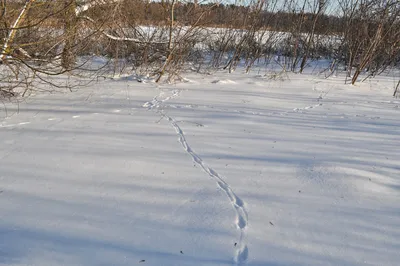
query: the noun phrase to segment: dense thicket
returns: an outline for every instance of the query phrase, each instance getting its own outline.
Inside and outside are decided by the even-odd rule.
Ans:
[[[243,62],[248,72],[257,63],[280,65],[283,71],[303,72],[311,61],[324,57],[332,62],[328,72],[343,69],[354,84],[362,73],[373,76],[393,67],[398,67],[400,62],[400,1],[394,0],[254,0],[238,5],[208,2],[204,4],[174,0],[151,1],[135,0],[0,0],[0,62],[2,66],[0,77],[0,91],[13,94],[14,89],[23,85],[28,88],[35,79],[46,80],[46,76],[73,72],[92,60],[88,56],[102,56],[112,61],[115,69],[122,71],[129,67],[136,72],[154,76],[158,82],[164,76],[170,78],[178,76],[181,69],[186,63],[191,63],[198,70],[205,66],[234,70],[239,62]]]

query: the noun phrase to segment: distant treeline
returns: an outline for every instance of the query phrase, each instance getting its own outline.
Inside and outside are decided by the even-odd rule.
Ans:
[[[177,2],[174,13],[174,20],[179,23],[186,25],[192,25],[198,18],[196,14],[204,14],[201,20],[205,25],[217,27],[227,27],[240,29],[246,24],[246,20],[253,11],[253,7],[249,6],[238,6],[231,4],[226,5],[222,4],[217,5],[213,4],[203,4],[197,5],[193,3],[187,3]],[[163,2],[149,2],[137,0],[130,0],[125,3],[121,16],[133,24],[153,25],[166,23],[165,17],[169,14]],[[314,20],[316,13],[301,13],[281,11],[273,12],[265,11],[261,11],[258,17],[259,26],[268,29],[278,31],[289,31],[298,23],[299,19],[303,20],[301,31],[307,32],[312,30]],[[343,31],[344,22],[342,18],[331,15],[321,14],[315,27],[315,32],[319,34],[332,33],[339,33]],[[98,11],[92,10],[93,14],[98,12],[97,16],[104,14],[104,7],[98,7]]]

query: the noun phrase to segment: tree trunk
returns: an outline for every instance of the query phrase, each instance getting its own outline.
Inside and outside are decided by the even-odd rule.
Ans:
[[[169,31],[168,50],[168,54],[166,59],[163,65],[160,70],[158,78],[156,79],[156,83],[158,83],[161,79],[164,74],[166,69],[170,63],[172,59],[174,50],[172,46],[173,46],[173,37],[174,23],[175,13],[174,15],[176,0],[172,0],[170,10],[169,27]]]
[[[75,0],[65,0],[64,5],[65,10],[64,27],[65,44],[62,53],[62,60],[61,65],[65,70],[70,70],[74,67],[76,59],[75,45],[76,45],[77,21],[76,9],[77,5]]]
[[[400,78],[399,80],[393,94],[393,97],[397,97],[395,96],[397,95],[400,84]]]

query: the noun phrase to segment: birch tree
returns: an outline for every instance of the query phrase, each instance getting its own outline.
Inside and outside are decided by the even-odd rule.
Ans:
[[[16,36],[18,29],[24,21],[28,12],[32,5],[36,0],[26,0],[24,5],[19,13],[18,17],[16,18],[9,31],[8,35],[4,41],[4,43],[2,46],[0,57],[0,62],[4,62],[9,55],[11,55],[13,42]],[[2,0],[2,9],[3,17],[6,10],[6,0]]]

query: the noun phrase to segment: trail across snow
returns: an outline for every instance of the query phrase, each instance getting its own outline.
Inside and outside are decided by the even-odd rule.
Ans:
[[[207,166],[200,156],[195,153],[189,145],[181,128],[175,120],[164,112],[163,104],[170,99],[177,97],[179,95],[179,91],[172,91],[172,96],[169,96],[164,99],[159,99],[164,93],[163,91],[150,102],[146,102],[143,106],[149,110],[153,110],[155,108],[157,112],[164,118],[166,118],[175,130],[179,137],[179,141],[186,152],[192,157],[193,161],[199,165],[209,176],[213,178],[220,189],[226,194],[236,213],[236,223],[237,227],[240,231],[240,237],[237,243],[235,243],[236,252],[234,260],[239,265],[245,265],[248,258],[249,253],[246,241],[246,231],[248,224],[248,215],[243,200],[235,194],[229,185],[215,170]]]

